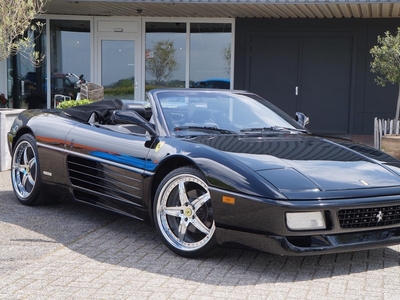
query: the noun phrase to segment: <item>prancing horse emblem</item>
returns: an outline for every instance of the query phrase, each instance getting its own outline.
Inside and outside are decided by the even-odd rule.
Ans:
[[[382,211],[378,211],[380,212],[376,215],[376,218],[378,223],[383,220],[383,215]]]

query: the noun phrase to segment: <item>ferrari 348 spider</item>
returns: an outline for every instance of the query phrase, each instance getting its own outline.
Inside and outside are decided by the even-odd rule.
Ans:
[[[305,129],[308,117],[298,112],[296,121],[261,97],[244,91],[186,89],[159,89],[148,92],[146,101],[104,100],[63,110],[57,109],[25,110],[16,118],[8,135],[9,148],[12,155],[11,175],[14,193],[23,205],[39,205],[61,196],[133,217],[154,225],[165,245],[180,256],[193,257],[209,254],[217,245],[240,246],[281,255],[306,255],[350,251],[383,247],[400,243],[400,161],[378,150],[343,139],[316,136]]]

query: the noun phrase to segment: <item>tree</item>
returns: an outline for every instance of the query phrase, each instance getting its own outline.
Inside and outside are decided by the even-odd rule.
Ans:
[[[48,0],[0,0],[0,12],[1,16],[0,21],[0,61],[18,53],[26,57],[35,65],[39,65],[43,59],[45,57],[37,52],[33,51],[34,47],[31,36],[25,36],[24,34],[26,30],[41,30],[43,26],[41,22],[32,23],[32,21],[37,15],[41,13],[43,8],[47,1]]]
[[[400,27],[398,27],[396,35],[392,35],[389,31],[385,32],[385,37],[378,36],[377,41],[378,45],[375,46],[369,51],[373,58],[373,60],[371,63],[371,72],[380,74],[375,78],[375,82],[379,85],[384,87],[387,82],[399,85],[399,89],[394,123],[396,125],[399,119],[400,103]]]
[[[155,78],[156,82],[159,83],[163,80],[167,81],[171,76],[173,72],[177,70],[179,66],[177,61],[175,57],[176,55],[176,51],[173,41],[168,40],[163,40],[156,43],[152,50],[146,50],[146,71]]]

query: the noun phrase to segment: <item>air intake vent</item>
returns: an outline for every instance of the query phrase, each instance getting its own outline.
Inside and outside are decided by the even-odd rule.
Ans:
[[[134,177],[140,176],[134,172],[92,160],[82,158],[78,157],[68,156],[67,160],[69,177],[73,187],[90,194],[100,195],[119,200],[126,200],[131,202],[135,202],[137,198],[141,199],[142,197],[141,182]],[[80,200],[84,200],[84,198],[77,198]]]
[[[395,206],[375,207],[366,208],[344,209],[339,211],[338,216],[341,228],[348,228],[371,227],[378,227],[396,224],[400,223],[400,204]]]

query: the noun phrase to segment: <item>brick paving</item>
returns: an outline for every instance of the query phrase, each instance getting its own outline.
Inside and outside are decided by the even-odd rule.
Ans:
[[[53,205],[37,207],[26,207],[19,204],[13,194],[9,178],[10,172],[0,172],[0,299],[184,299],[358,299],[400,299],[400,245],[376,250],[306,257],[284,257],[258,252],[221,248],[211,257],[199,259],[188,259],[177,256],[168,250],[159,239],[154,228],[139,221],[72,202],[61,202]]]

